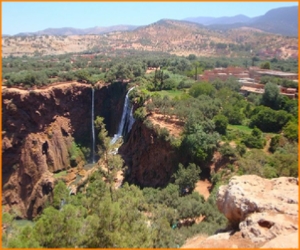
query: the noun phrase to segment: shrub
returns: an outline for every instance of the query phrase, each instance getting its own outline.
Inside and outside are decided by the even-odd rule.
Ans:
[[[258,128],[254,128],[251,133],[251,135],[244,135],[246,136],[242,139],[242,143],[244,143],[247,147],[251,148],[255,148],[260,149],[264,147],[265,143],[265,141],[263,137],[262,136],[262,132]]]
[[[147,114],[146,109],[145,107],[139,107],[134,113],[134,117],[136,120],[140,120],[143,121],[146,117]]]

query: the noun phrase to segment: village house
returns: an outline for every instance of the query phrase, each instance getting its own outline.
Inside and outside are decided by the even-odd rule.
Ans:
[[[297,80],[298,78],[298,74],[294,73],[278,71],[266,69],[261,69],[258,67],[250,67],[249,70],[249,77],[255,79],[256,81],[260,81],[261,77],[264,76],[268,76],[277,77],[290,80]]]
[[[204,71],[202,75],[198,75],[197,79],[200,81],[213,81],[217,79],[223,80],[227,80],[228,78],[233,77],[240,79],[241,78],[249,78],[249,73],[247,69],[241,67],[237,67],[231,66],[230,67],[224,68],[217,68],[210,70],[208,70]]]
[[[248,95],[250,93],[264,94],[264,84],[260,84],[261,76],[268,76],[279,77],[285,79],[292,80],[298,82],[298,74],[294,73],[278,71],[265,69],[261,69],[258,67],[251,67],[248,69],[240,67],[235,67],[231,66],[227,68],[217,68],[210,70],[204,71],[202,75],[198,75],[198,81],[206,81],[211,82],[218,79],[224,81],[225,81],[231,77],[236,77],[241,86],[240,93],[244,95]],[[292,99],[296,98],[298,97],[298,93],[296,88],[287,88],[279,86],[280,94],[284,95]]]

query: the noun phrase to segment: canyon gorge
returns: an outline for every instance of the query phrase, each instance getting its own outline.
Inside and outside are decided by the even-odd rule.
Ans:
[[[131,116],[131,120],[126,124],[128,132],[132,126],[131,135],[126,137],[127,142],[122,145],[119,151],[123,157],[128,168],[126,177],[132,183],[143,186],[156,187],[165,186],[169,181],[176,165],[177,158],[170,144],[157,136],[154,131],[148,128],[139,120],[133,124],[132,111],[133,107],[126,105],[127,84],[117,83],[107,85],[103,84],[97,84],[93,87],[88,84],[73,82],[71,83],[58,83],[43,88],[27,90],[3,87],[2,111],[3,115],[2,150],[3,165],[2,169],[3,179],[3,189],[2,204],[16,211],[20,218],[32,219],[41,212],[46,201],[51,201],[52,192],[56,181],[53,174],[76,167],[80,169],[84,164],[95,162],[97,138],[92,123],[94,117],[99,116],[104,117],[109,136],[121,136],[124,124],[120,124],[123,119],[124,107]],[[72,156],[71,150],[75,143],[90,149],[89,160],[85,162],[84,157],[80,155]]]

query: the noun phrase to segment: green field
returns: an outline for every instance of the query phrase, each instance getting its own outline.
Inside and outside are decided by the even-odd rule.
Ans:
[[[249,134],[252,132],[252,129],[247,126],[241,125],[232,125],[228,124],[227,129],[230,130],[237,130],[241,132],[243,132]]]
[[[249,126],[239,125],[234,125],[228,124],[227,129],[233,131],[237,131],[242,132],[247,134],[251,134],[251,133],[253,129],[248,127]],[[271,137],[276,135],[276,133],[269,133],[263,132],[263,135],[266,136],[270,137],[271,135]]]

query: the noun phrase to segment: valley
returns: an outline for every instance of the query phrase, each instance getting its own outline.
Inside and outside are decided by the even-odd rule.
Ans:
[[[220,30],[185,21],[163,19],[157,22],[130,30],[96,34],[61,36],[51,35],[2,37],[2,234],[2,246],[6,248],[187,248],[235,248],[272,247],[277,244],[283,247],[296,247],[298,224],[298,38],[270,33],[248,26]]]

